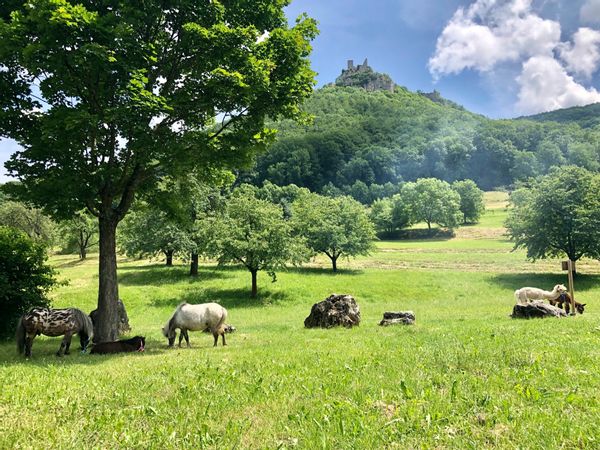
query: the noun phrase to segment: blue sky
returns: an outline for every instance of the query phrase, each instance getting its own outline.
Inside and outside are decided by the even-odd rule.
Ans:
[[[600,0],[293,0],[286,13],[292,20],[304,11],[319,22],[320,34],[313,44],[312,65],[317,74],[318,86],[334,81],[349,58],[360,64],[366,58],[376,71],[388,73],[396,83],[411,90],[431,91],[436,88],[445,97],[465,106],[469,110],[494,118],[512,117],[577,105],[600,102]],[[4,161],[19,147],[12,141],[0,141],[0,163]],[[2,167],[0,182],[7,180]]]

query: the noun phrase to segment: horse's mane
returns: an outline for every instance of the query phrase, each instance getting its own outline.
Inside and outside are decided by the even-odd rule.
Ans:
[[[76,308],[71,308],[72,312],[81,328],[80,332],[81,331],[87,335],[89,339],[92,339],[94,333],[93,330],[94,330],[92,321],[90,317],[82,311]]]

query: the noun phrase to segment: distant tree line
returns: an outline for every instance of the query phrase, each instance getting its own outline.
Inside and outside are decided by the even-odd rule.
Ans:
[[[499,187],[510,187],[519,182],[549,173],[552,168],[571,164],[593,171],[600,169],[600,125],[583,127],[575,123],[560,123],[529,120],[492,120],[471,113],[449,102],[435,102],[400,87],[394,92],[369,92],[356,88],[326,87],[316,91],[304,107],[315,118],[312,125],[302,126],[285,121],[275,125],[280,130],[278,140],[266,153],[257,158],[256,168],[241,175],[247,181],[258,185],[267,180],[279,185],[296,184],[322,194],[337,190],[366,204],[393,194],[389,189],[403,181],[415,181],[420,178],[436,178],[449,182],[471,178],[481,189],[489,190]]]

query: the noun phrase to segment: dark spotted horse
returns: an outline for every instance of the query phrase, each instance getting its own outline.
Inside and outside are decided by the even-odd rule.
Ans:
[[[35,337],[41,334],[53,337],[65,335],[56,356],[68,355],[72,336],[77,333],[80,339],[81,349],[85,352],[93,336],[93,325],[89,316],[77,308],[58,309],[34,308],[19,319],[16,332],[17,348],[20,354],[24,352],[26,357],[30,357],[31,353],[32,343]]]

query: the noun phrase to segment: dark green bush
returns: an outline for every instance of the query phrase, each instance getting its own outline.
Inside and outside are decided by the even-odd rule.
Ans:
[[[46,247],[42,244],[36,243],[23,232],[9,227],[0,226],[0,337],[8,337],[12,335],[18,318],[34,306],[50,306],[50,301],[47,297],[48,292],[57,284],[54,269],[46,265],[47,255]]]

